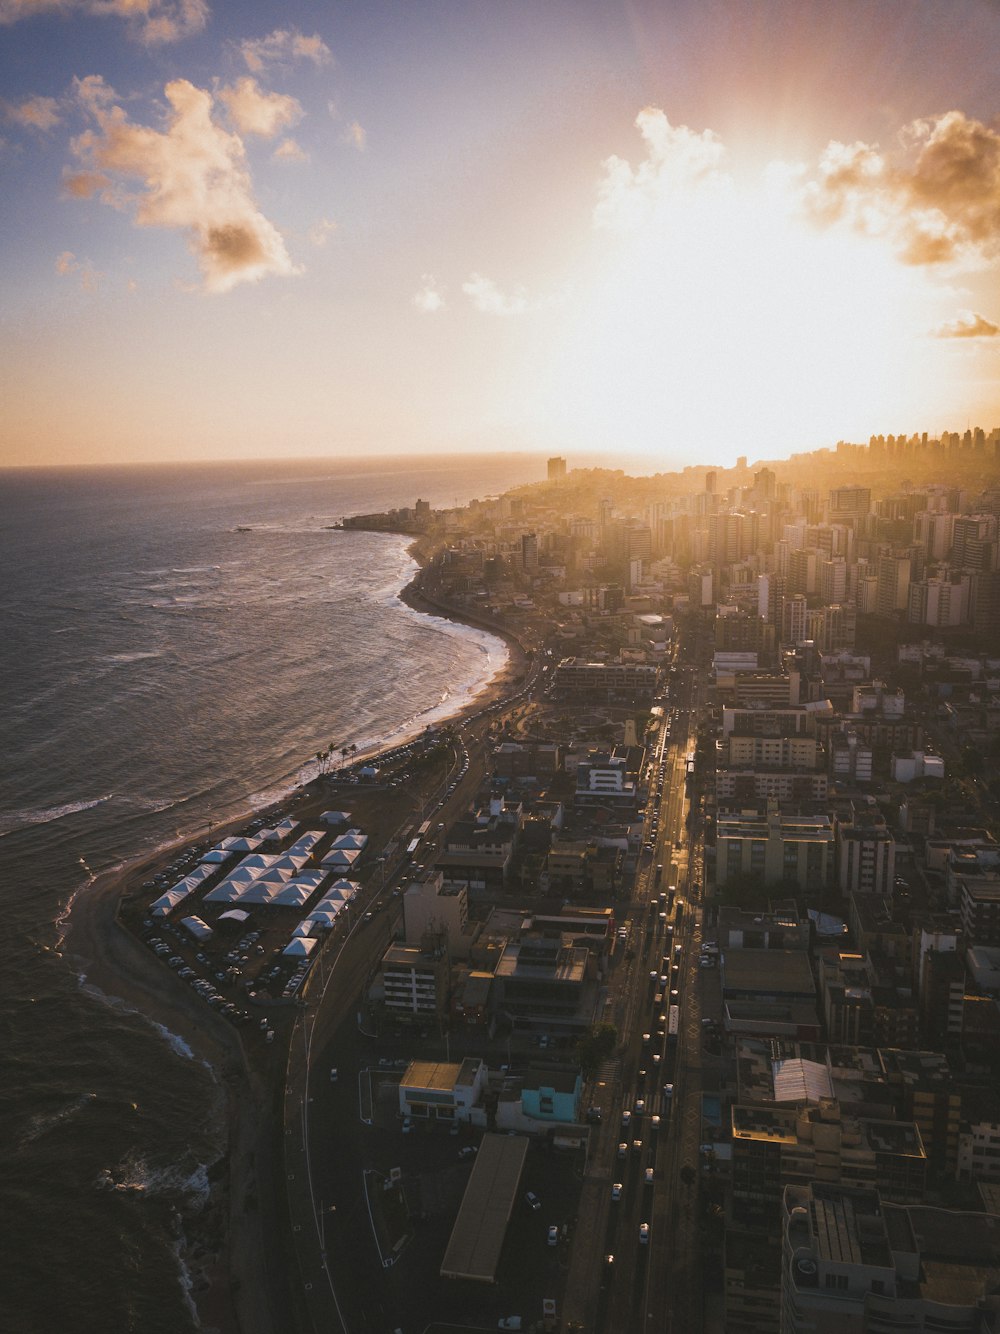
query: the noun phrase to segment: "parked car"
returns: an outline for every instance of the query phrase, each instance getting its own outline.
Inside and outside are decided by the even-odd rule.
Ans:
[[[526,1203],[532,1210],[537,1211],[541,1209],[541,1202],[538,1196],[529,1190],[524,1197]]]
[[[559,1239],[559,1229],[557,1225],[550,1225],[547,1230],[547,1242],[548,1246],[557,1246]]]

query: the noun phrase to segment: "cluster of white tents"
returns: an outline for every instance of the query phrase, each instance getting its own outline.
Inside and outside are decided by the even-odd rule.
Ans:
[[[224,839],[204,855],[199,865],[149,906],[152,916],[165,917],[194,892],[228,860],[242,852],[242,858],[204,898],[206,904],[289,907],[305,907],[332,873],[344,876],[362,854],[369,837],[355,828],[337,838],[319,868],[305,870],[308,860],[325,833],[306,830],[285,852],[271,854],[260,850],[263,845],[286,836],[295,826],[295,821],[286,818],[271,831]],[[357,894],[358,886],[350,880],[341,877],[329,887],[298,929],[295,939],[308,939],[314,931],[332,928],[339,914]]]
[[[321,864],[325,868],[342,872],[349,870],[361,856],[369,838],[358,829],[351,829],[334,840],[329,851],[324,857]]]
[[[358,884],[342,878],[328,888],[314,908],[295,928],[288,946],[284,949],[283,954],[292,957],[308,957],[316,946],[315,934],[319,931],[332,929],[339,915],[358,894]]]
[[[217,867],[203,863],[150,904],[149,912],[155,917],[167,917],[171,911],[191,895],[214,873]]]
[[[303,834],[286,852],[278,854],[251,852],[240,861],[219,884],[205,896],[205,903],[303,907],[319,888],[329,871],[323,869],[303,870],[313,849],[323,836],[320,832],[311,831]]]

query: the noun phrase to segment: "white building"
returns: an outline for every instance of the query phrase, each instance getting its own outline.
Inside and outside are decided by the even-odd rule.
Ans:
[[[928,754],[922,751],[914,751],[905,755],[894,754],[891,758],[891,775],[894,780],[904,784],[922,778],[944,779],[945,775],[945,763],[943,757]]]

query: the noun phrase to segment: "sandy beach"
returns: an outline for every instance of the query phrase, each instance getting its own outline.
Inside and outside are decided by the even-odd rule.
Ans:
[[[181,1040],[194,1057],[211,1068],[225,1095],[227,1152],[213,1172],[209,1201],[199,1213],[183,1223],[188,1246],[181,1257],[191,1281],[191,1293],[203,1331],[223,1334],[285,1334],[293,1306],[289,1300],[287,1267],[280,1262],[288,1252],[280,1230],[283,1211],[277,1193],[281,1130],[273,1112],[272,1080],[254,1067],[239,1030],[211,1012],[188,989],[168,983],[162,967],[118,918],[123,901],[190,842],[185,840],[100,877],[75,897],[64,919],[62,949],[86,983],[110,1001],[121,1003]],[[451,722],[511,692],[526,670],[527,657],[515,636],[478,618],[462,616],[421,592],[422,569],[399,595],[412,609],[490,631],[508,645],[508,663],[447,721]],[[331,799],[327,789],[316,784],[306,788],[298,813],[304,819],[322,810]],[[257,812],[251,811],[206,835],[214,841],[240,828]],[[421,563],[429,556],[422,543],[410,548]]]

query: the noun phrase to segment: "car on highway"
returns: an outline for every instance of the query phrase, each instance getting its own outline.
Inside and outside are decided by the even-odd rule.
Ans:
[[[623,1191],[623,1184],[619,1182],[612,1183],[611,1194],[612,1201],[616,1202],[621,1200]]]
[[[648,1245],[650,1238],[650,1225],[646,1222],[641,1222],[639,1228],[639,1243],[642,1245]]]

